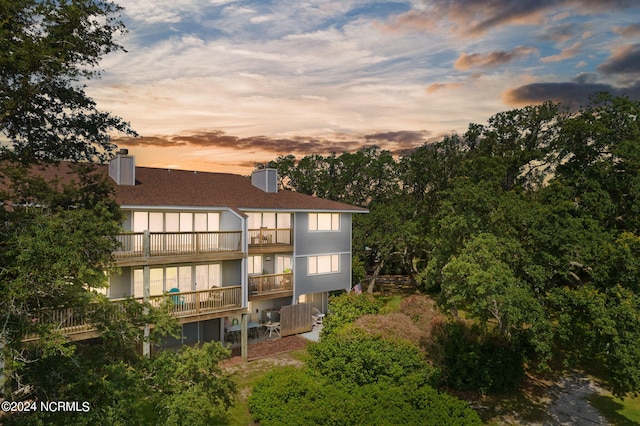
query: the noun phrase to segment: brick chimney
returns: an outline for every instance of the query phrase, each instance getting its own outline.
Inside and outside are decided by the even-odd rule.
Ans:
[[[116,154],[115,158],[110,161],[109,166],[109,176],[119,185],[135,185],[135,157],[128,155],[128,149],[120,149]]]

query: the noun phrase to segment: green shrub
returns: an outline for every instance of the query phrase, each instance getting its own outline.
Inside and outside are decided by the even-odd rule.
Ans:
[[[408,342],[387,340],[379,336],[373,336],[360,329],[353,327],[340,332],[323,337],[321,341],[308,346],[309,359],[307,363],[311,369],[324,377],[334,381],[341,381],[347,384],[363,385],[383,381],[395,382],[405,380],[410,376],[422,384],[429,382],[433,376],[433,369],[423,360],[418,348]]]
[[[255,419],[261,426],[278,425],[414,425],[481,425],[480,419],[474,411],[468,408],[466,403],[454,397],[440,393],[428,386],[417,387],[408,383],[397,385],[387,382],[371,383],[361,386],[350,385],[319,377],[309,370],[288,367],[269,373],[257,382],[249,399],[249,408]]]
[[[351,324],[360,317],[367,314],[377,314],[382,307],[383,303],[375,298],[371,295],[367,294],[344,293],[330,298],[329,307],[329,313],[324,320],[324,324],[322,333],[323,337],[330,334],[344,326]]]

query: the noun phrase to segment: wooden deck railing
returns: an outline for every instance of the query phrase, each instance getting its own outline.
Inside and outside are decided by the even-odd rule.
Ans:
[[[152,256],[162,256],[188,254],[199,254],[225,252],[241,252],[241,231],[215,231],[213,232],[156,232],[124,233],[117,236],[120,246],[114,253],[114,258],[132,258]]]
[[[292,287],[293,278],[292,273],[285,273],[281,274],[268,274],[256,276],[249,276],[249,295],[259,295],[271,292],[274,292],[292,290],[293,286]]]
[[[222,312],[242,308],[241,295],[241,286],[229,286],[204,290],[174,293],[168,293],[148,298],[150,305],[157,308],[168,307],[170,315],[177,318],[184,318],[202,314]],[[94,326],[86,320],[96,312],[91,312],[84,315],[75,311],[71,308],[41,310],[33,320],[43,323],[54,324],[58,330],[67,335],[95,330]],[[112,299],[111,303],[122,306],[127,299]],[[137,302],[142,303],[143,297],[133,298]],[[28,336],[25,340],[37,339],[37,336]],[[164,301],[169,302],[163,305]]]
[[[159,308],[164,300],[168,297],[171,302],[169,305],[170,313],[173,317],[182,318],[205,313],[218,312],[239,308],[242,306],[241,297],[241,286],[231,286],[205,290],[182,292],[150,297],[149,301],[152,306]]]
[[[263,228],[259,229],[249,229],[249,246],[264,246],[280,244],[281,245],[291,245],[293,240],[292,236],[294,231],[290,228]]]

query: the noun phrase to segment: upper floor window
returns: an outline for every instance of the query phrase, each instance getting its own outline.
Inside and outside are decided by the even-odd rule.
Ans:
[[[291,228],[291,213],[260,212],[251,212],[247,213],[248,219],[248,229],[255,229],[266,228],[271,229],[280,228],[284,229],[287,228]]]
[[[153,232],[193,232],[218,231],[220,226],[220,213],[190,212],[159,212],[133,211],[133,225],[132,230],[135,232],[142,232],[146,230]]]
[[[340,231],[340,215],[337,213],[309,213],[309,231]]]
[[[336,273],[340,271],[339,262],[339,255],[336,254],[332,255],[310,256],[308,258],[308,275],[331,273]]]

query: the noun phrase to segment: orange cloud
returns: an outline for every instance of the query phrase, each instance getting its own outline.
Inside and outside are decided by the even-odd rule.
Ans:
[[[591,96],[599,92],[608,92],[615,96],[627,96],[632,99],[640,100],[640,83],[625,87],[618,87],[606,84],[599,84],[592,82],[588,79],[578,78],[578,80],[573,82],[567,82],[553,83],[549,82],[535,83],[522,86],[506,91],[503,95],[503,101],[508,104],[518,107],[550,101],[563,104],[572,108],[587,105]]]
[[[394,131],[368,134],[348,135],[337,134],[330,138],[299,137],[285,138],[275,138],[264,136],[240,137],[229,135],[219,130],[205,132],[196,132],[186,135],[174,135],[143,137],[134,138],[130,137],[120,137],[112,139],[116,145],[131,148],[139,147],[144,148],[175,148],[179,147],[200,148],[216,148],[227,152],[260,153],[269,153],[274,156],[293,154],[299,156],[304,156],[317,153],[332,153],[354,152],[365,146],[375,144],[393,153],[399,153],[426,143],[431,133],[425,130],[421,131]]]
[[[635,37],[640,36],[640,24],[633,24],[628,26],[620,27],[615,27],[614,26],[613,31],[625,37]]]
[[[434,93],[439,90],[444,89],[458,89],[463,87],[463,83],[434,83],[430,85],[425,89],[425,90],[427,94],[431,94]]]
[[[458,70],[467,70],[474,67],[492,68],[512,61],[518,58],[524,57],[538,52],[538,50],[534,48],[522,46],[518,46],[510,51],[496,51],[486,54],[478,54],[480,53],[470,54],[462,53],[454,63],[454,68]]]
[[[581,42],[576,42],[571,46],[562,50],[559,54],[545,57],[541,58],[541,61],[545,63],[561,61],[567,59],[574,57],[582,52],[583,46]]]
[[[542,24],[550,13],[557,10],[561,6],[570,7],[582,14],[598,13],[608,9],[625,9],[628,5],[617,0],[559,0],[553,1],[525,0],[422,0],[419,8],[395,16],[387,23],[385,28],[390,31],[419,31],[430,32],[437,28],[445,27],[453,32],[468,36],[479,36],[492,29],[503,26],[512,25],[525,25]]]

